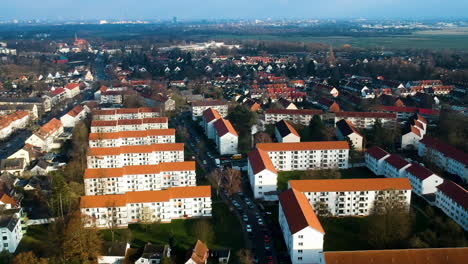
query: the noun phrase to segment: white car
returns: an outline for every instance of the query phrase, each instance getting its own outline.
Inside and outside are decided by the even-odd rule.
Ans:
[[[248,225],[247,223],[246,228],[247,232],[250,232],[248,233],[252,232],[252,229],[249,223]]]

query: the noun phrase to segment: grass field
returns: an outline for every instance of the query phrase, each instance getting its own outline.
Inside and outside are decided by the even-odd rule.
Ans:
[[[336,47],[342,46],[348,44],[354,47],[363,48],[377,48],[400,49],[414,48],[427,49],[467,49],[468,45],[468,30],[462,29],[458,30],[424,31],[416,32],[410,35],[399,35],[376,37],[361,37],[339,36],[323,36],[293,35],[289,36],[271,35],[217,35],[213,37],[219,39],[258,40],[272,40],[283,41],[306,42],[324,43]]]

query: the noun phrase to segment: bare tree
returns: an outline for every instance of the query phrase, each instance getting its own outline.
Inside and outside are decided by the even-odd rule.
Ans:
[[[240,249],[237,253],[238,259],[239,257],[239,262],[242,264],[253,264],[253,260],[252,255],[250,250],[246,249]]]
[[[106,218],[106,222],[109,230],[111,233],[112,238],[112,242],[115,242],[115,232],[118,226],[118,219],[119,221],[118,212],[118,208],[115,201],[111,201],[106,205],[107,211]]]
[[[254,135],[254,144],[263,143],[270,143],[272,142],[272,138],[271,137],[268,133],[263,132],[259,132]]]
[[[152,217],[153,215],[153,210],[148,206],[144,206],[141,210],[141,212],[140,223],[145,225],[145,229],[147,233],[148,231],[148,226],[155,221],[154,220]]]
[[[241,174],[239,170],[237,170],[230,168],[228,168],[223,171],[223,177],[222,184],[223,188],[227,191],[228,195],[231,196],[235,193],[239,192],[241,189]]]

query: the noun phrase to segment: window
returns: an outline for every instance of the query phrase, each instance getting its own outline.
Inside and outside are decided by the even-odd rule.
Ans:
[[[302,257],[298,257],[298,260],[301,261],[302,261]]]
[[[299,235],[298,238],[301,239],[303,238],[303,235]]]
[[[303,246],[303,242],[299,242],[298,244],[299,246]]]

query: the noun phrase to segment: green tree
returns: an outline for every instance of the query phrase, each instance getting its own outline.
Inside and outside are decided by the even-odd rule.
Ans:
[[[0,252],[0,263],[8,264],[12,264],[13,259],[13,255],[6,250],[2,250],[4,251]]]
[[[314,115],[310,122],[308,127],[307,129],[307,133],[305,136],[305,140],[308,141],[322,141],[327,140],[326,129],[326,128],[323,122],[320,117],[321,116],[315,115]]]
[[[307,75],[312,76],[316,74],[316,66],[314,60],[310,60],[307,65],[306,71],[307,73]]]
[[[239,134],[238,145],[239,151],[242,153],[247,153],[251,148],[251,127],[257,123],[258,118],[256,113],[250,111],[246,106],[238,105],[232,109],[228,115],[227,118],[232,124],[238,133]]]

